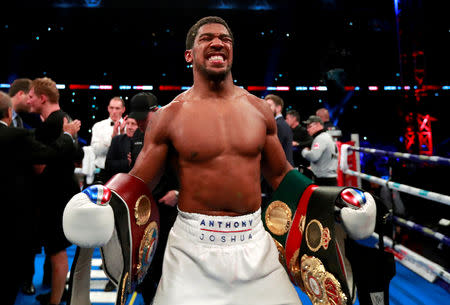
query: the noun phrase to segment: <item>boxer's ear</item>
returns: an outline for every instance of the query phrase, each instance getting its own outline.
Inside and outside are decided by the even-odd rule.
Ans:
[[[186,50],[184,55],[185,57],[186,62],[188,63],[192,63],[193,59],[192,50],[190,49],[188,50]]]

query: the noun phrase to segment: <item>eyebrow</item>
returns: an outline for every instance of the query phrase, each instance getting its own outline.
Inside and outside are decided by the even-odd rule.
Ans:
[[[203,33],[199,35],[199,39],[200,38],[204,36],[210,37],[215,36],[215,33],[207,32],[209,33]],[[219,34],[219,38],[230,38],[232,41],[232,36],[229,34],[221,33],[223,34]]]

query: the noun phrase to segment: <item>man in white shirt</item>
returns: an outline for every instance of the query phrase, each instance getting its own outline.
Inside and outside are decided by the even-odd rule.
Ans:
[[[98,122],[93,125],[92,130],[91,147],[93,148],[95,155],[95,166],[102,171],[104,169],[105,165],[106,156],[111,143],[111,139],[115,136],[124,132],[125,124],[125,120],[122,119],[122,116],[125,111],[125,104],[123,100],[119,97],[113,97],[110,101],[108,107],[109,117],[106,119]]]

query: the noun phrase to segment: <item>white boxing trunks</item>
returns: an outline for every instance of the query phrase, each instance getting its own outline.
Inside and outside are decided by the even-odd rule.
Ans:
[[[231,217],[225,216],[211,216],[179,211],[176,221],[169,235],[164,257],[162,276],[154,300],[153,305],[199,305],[203,304],[214,305],[249,305],[253,304],[264,305],[286,305],[301,304],[299,297],[286,272],[278,260],[278,252],[271,236],[265,231],[261,219],[261,210],[254,213],[242,216]]]

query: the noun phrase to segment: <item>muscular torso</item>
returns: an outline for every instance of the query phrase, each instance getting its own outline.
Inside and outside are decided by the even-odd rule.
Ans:
[[[287,161],[276,134],[276,125],[271,109],[261,100],[236,86],[227,96],[213,97],[200,97],[191,89],[180,95],[171,103],[153,114],[147,127],[143,149],[130,173],[140,178],[154,188],[164,164],[170,159],[178,174],[180,182],[180,196],[178,204],[181,211],[213,215],[240,215],[254,212],[260,207],[261,201],[260,179],[262,172],[273,188],[277,187],[286,173],[292,168]]]
[[[176,165],[180,179],[181,189],[179,201],[179,208],[184,211],[201,213],[213,215],[233,215],[249,213],[253,212],[259,208],[261,200],[260,181],[260,170],[261,152],[265,143],[267,128],[266,119],[259,108],[261,101],[243,91],[231,100],[202,100],[183,95],[178,98],[170,107],[176,107],[173,120],[170,125],[169,134],[170,141],[174,148],[176,156]]]

